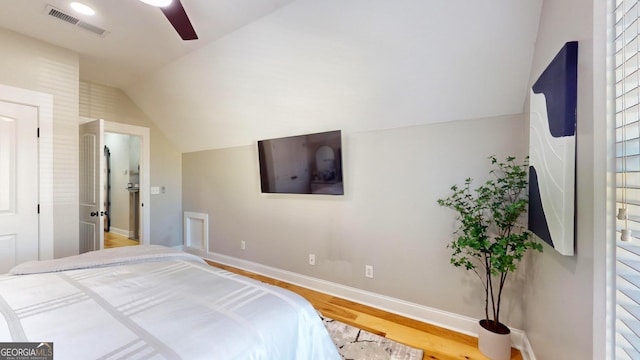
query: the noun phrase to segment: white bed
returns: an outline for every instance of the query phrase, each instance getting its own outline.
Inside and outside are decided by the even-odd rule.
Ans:
[[[29,262],[13,268],[9,274],[0,275],[0,342],[54,342],[54,359],[233,359],[318,360],[341,359],[316,311],[306,300],[294,293],[210,266],[195,256],[160,246],[151,245],[103,250],[51,261]]]

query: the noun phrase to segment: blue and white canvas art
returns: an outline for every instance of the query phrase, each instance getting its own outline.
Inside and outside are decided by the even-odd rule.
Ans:
[[[530,97],[530,132],[529,213],[528,226],[531,231],[554,248],[561,254],[570,256],[574,254],[575,220],[575,187],[577,80],[578,42],[567,42],[532,86]]]

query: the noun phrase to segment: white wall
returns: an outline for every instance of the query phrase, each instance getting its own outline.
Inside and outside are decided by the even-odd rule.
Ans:
[[[175,246],[182,244],[182,219],[181,202],[180,155],[166,138],[121,90],[99,85],[80,82],[78,75],[78,57],[76,53],[5,30],[0,28],[0,82],[7,85],[53,94],[54,98],[53,129],[53,160],[54,254],[55,258],[78,254],[78,131],[79,117],[102,118],[111,121],[149,127],[151,131],[151,175],[152,185],[165,186],[167,193],[151,196],[151,243]]]
[[[546,245],[544,254],[535,257],[527,277],[530,284],[525,303],[525,330],[538,359],[603,359],[604,335],[604,288],[598,284],[604,277],[604,271],[598,275],[595,271],[597,263],[600,268],[605,256],[605,234],[606,148],[605,84],[604,75],[605,69],[604,2],[575,0],[544,0],[531,76],[531,85],[564,44],[575,40],[579,41],[577,132],[577,140],[576,255],[571,257],[562,256]],[[598,13],[594,13],[594,4],[598,4],[597,9]]]
[[[124,90],[183,152],[248,145],[256,140],[339,128],[350,133],[432,123],[521,113],[525,98],[538,21],[542,0],[513,1],[509,0],[476,1],[372,0],[297,0],[258,20],[167,65],[144,80]]]
[[[449,265],[450,251],[445,247],[452,237],[455,213],[436,204],[437,199],[448,196],[451,184],[460,184],[469,176],[482,180],[488,178],[489,154],[523,156],[525,151],[524,122],[520,115],[365,132],[343,132],[343,147],[345,196],[260,194],[257,145],[196,152],[183,154],[183,207],[185,211],[203,212],[209,215],[209,247],[210,251],[404,300],[430,307],[477,318],[483,316],[480,285],[475,276]],[[504,320],[516,329],[523,325],[522,312],[516,302],[507,301],[504,308]],[[512,300],[520,301],[523,293],[519,279],[515,276],[507,291]],[[375,265],[375,279],[364,277],[365,264]],[[307,265],[308,253],[316,254],[316,267]],[[246,241],[246,250],[240,250],[240,240]]]
[[[70,51],[59,48],[0,28],[0,83],[11,86],[52,94],[54,99],[53,104],[53,181],[54,257],[78,254],[78,101],[78,55]]]

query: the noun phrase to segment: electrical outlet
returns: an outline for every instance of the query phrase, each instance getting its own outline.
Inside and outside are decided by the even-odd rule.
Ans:
[[[246,248],[246,244],[244,240],[242,240],[241,243],[241,250],[245,250]]]
[[[309,254],[309,265],[315,265],[315,254]]]
[[[373,278],[374,276],[374,270],[372,265],[365,265],[365,277],[369,278]]]

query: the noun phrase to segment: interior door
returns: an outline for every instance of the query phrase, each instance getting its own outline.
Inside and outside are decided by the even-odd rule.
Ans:
[[[80,125],[79,136],[79,180],[80,184],[79,195],[80,202],[79,207],[79,224],[80,242],[79,247],[80,253],[101,249],[103,245],[104,235],[104,227],[103,216],[105,215],[103,203],[103,188],[104,180],[103,176],[104,160],[103,152],[104,142],[104,121],[100,119]]]
[[[38,117],[37,108],[33,106],[17,104],[0,100],[0,273],[4,273],[16,264],[30,260],[37,260],[39,251],[38,212],[38,142],[37,135]]]

